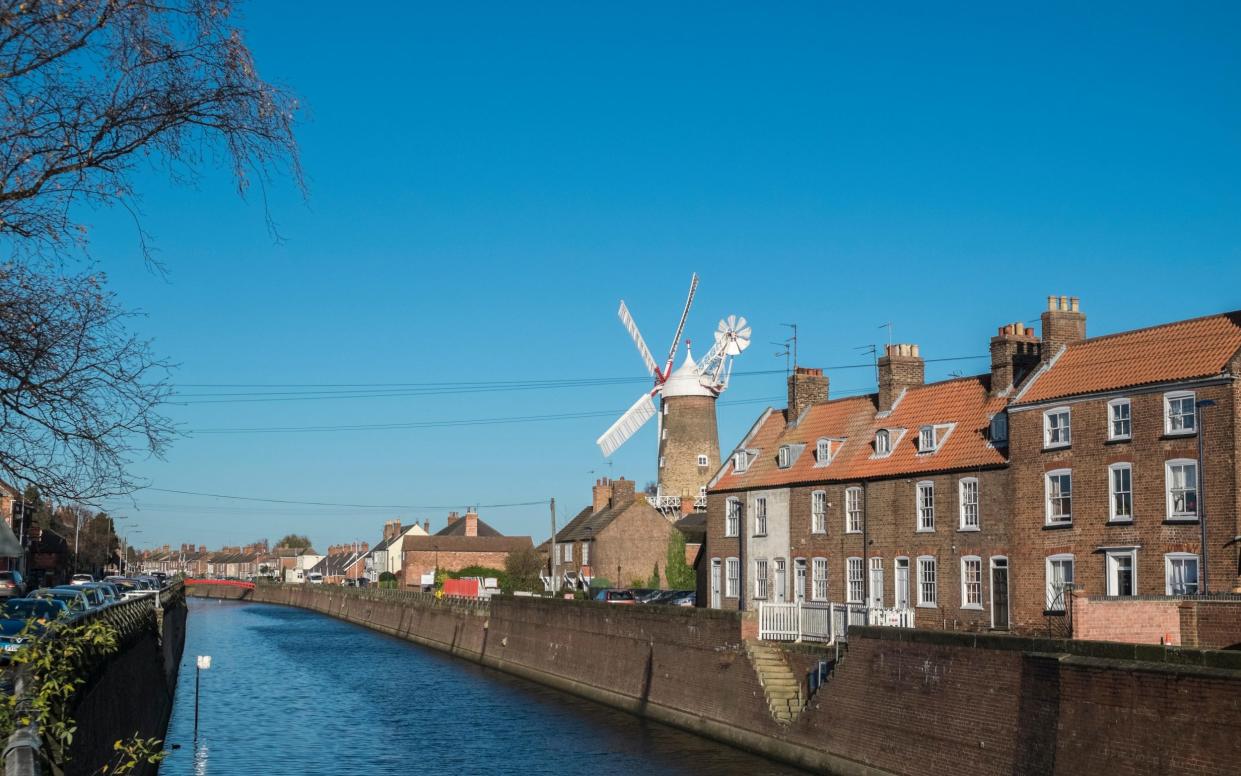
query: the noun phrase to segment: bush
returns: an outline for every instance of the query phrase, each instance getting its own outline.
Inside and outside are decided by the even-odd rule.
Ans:
[[[669,589],[677,590],[689,590],[696,589],[697,585],[696,573],[693,568],[689,566],[685,559],[686,545],[684,534],[677,530],[675,530],[669,540],[667,554],[667,562],[665,569]]]

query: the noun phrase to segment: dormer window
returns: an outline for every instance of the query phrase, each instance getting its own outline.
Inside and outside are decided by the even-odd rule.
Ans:
[[[828,465],[839,451],[845,440],[841,439],[825,438],[820,438],[816,444],[815,454],[816,466],[824,466]]]
[[[792,459],[792,455],[790,447],[787,445],[779,447],[777,458],[777,466],[782,469],[787,468],[791,465]]]
[[[734,471],[737,473],[742,473],[748,470],[750,462],[750,456],[748,451],[742,450],[734,454]]]
[[[1007,413],[1001,412],[995,415],[991,418],[989,435],[992,443],[1006,443],[1008,440],[1008,430]]]
[[[890,432],[886,429],[881,429],[876,432],[875,441],[875,451],[877,455],[888,455],[891,451],[891,437]]]
[[[936,427],[928,425],[921,427],[919,437],[919,452],[925,453],[930,452],[934,452],[937,448],[939,443],[939,439]]]

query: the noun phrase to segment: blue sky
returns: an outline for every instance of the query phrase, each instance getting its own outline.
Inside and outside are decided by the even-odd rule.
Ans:
[[[562,518],[586,504],[596,475],[654,479],[653,424],[604,464],[593,442],[611,417],[439,428],[286,433],[194,434],[211,429],[416,422],[624,410],[641,391],[641,383],[355,399],[203,403],[221,393],[280,390],[216,386],[440,383],[642,377],[642,366],[614,313],[623,296],[655,351],[666,348],[692,271],[702,276],[687,335],[706,343],[719,317],[742,313],[753,322],[756,344],[737,361],[738,376],[720,404],[721,444],[731,449],[765,404],[784,394],[781,322],[798,322],[803,365],[862,364],[856,347],[885,342],[884,321],[931,358],[984,355],[996,325],[1037,318],[1048,293],[1080,295],[1093,335],[1241,307],[1241,71],[1236,4],[960,6],[808,4],[394,4],[379,15],[342,13],[340,3],[250,3],[241,18],[262,74],[295,90],[306,108],[299,136],[310,188],[308,200],[284,183],[267,192],[283,243],[267,233],[261,198],[238,199],[222,165],[192,187],[173,186],[156,171],[143,175],[143,220],[169,270],[163,277],[144,268],[127,215],[93,212],[94,250],[124,300],[147,313],[137,324],[177,366],[180,402],[169,410],[187,433],[162,461],[139,461],[135,471],[158,488],[306,501],[438,507],[395,509],[279,506],[146,491],[112,507],[139,526],[136,544],[235,543],[297,531],[321,544],[375,539],[385,518],[444,520],[448,507],[557,499]],[[482,517],[505,533],[547,535],[547,508],[482,508]],[[870,369],[830,370],[834,393],[872,388]],[[981,359],[930,364],[927,378],[987,369]]]

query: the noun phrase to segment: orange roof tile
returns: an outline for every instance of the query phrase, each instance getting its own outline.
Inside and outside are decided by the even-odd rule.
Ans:
[[[711,489],[716,491],[758,487],[773,487],[806,482],[855,481],[863,479],[1003,465],[1006,457],[988,442],[987,432],[991,416],[1005,407],[1006,398],[989,396],[989,374],[911,387],[886,417],[878,417],[875,395],[833,400],[812,406],[796,425],[786,425],[782,411],[772,411],[745,443],[746,448],[760,450],[760,454],[745,473],[736,473],[731,461]],[[948,424],[952,426],[936,452],[920,454],[917,449],[918,431],[922,425]],[[818,466],[814,455],[817,440],[824,437],[845,440],[828,466]],[[889,456],[875,457],[873,443],[878,429],[892,429],[893,448]],[[804,446],[790,468],[779,469],[776,458],[778,447],[787,444]]]
[[[1037,376],[1018,398],[1021,404],[1137,386],[1206,377],[1220,374],[1241,347],[1241,311],[1237,311],[1093,338],[1069,345],[1047,371]]]

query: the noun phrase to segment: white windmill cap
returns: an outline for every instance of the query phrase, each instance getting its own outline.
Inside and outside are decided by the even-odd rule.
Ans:
[[[701,376],[690,352],[687,346],[686,351],[686,358],[683,364],[670,375],[663,385],[661,393],[664,398],[691,396],[697,396],[716,397],[715,393],[702,384]]]

